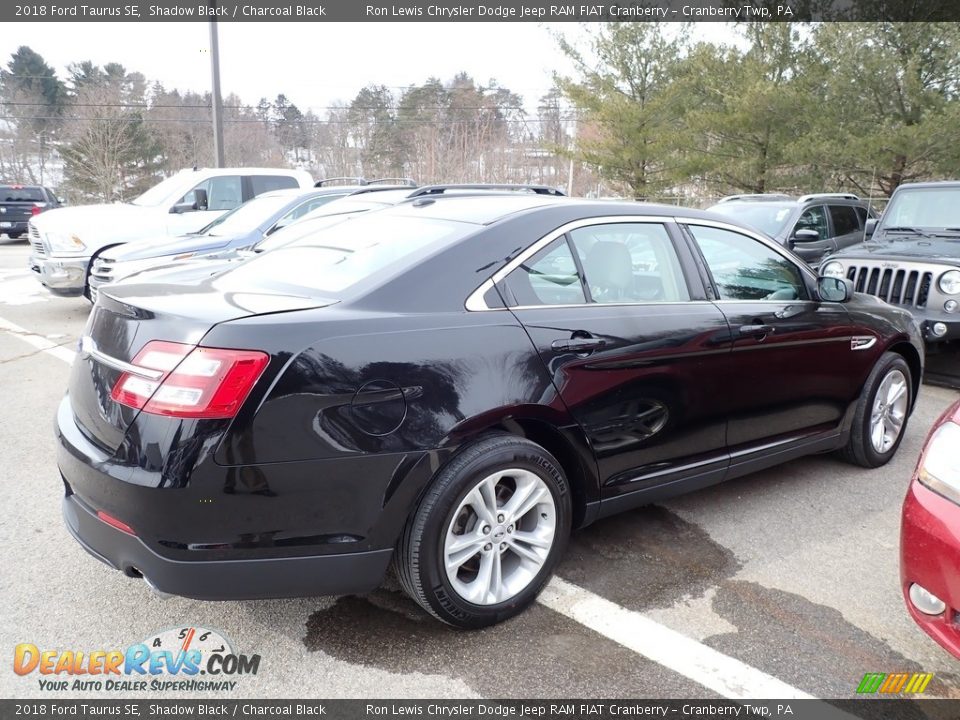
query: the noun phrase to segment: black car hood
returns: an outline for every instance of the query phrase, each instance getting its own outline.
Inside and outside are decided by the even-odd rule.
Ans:
[[[927,238],[898,236],[896,240],[879,238],[843,249],[831,255],[831,259],[858,258],[916,260],[922,260],[947,264],[960,264],[960,234],[954,239],[931,237]]]

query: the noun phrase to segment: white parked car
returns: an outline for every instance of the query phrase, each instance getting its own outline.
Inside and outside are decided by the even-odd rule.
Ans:
[[[267,168],[202,168],[182,171],[156,185],[129,203],[104,204],[61,208],[38,215],[30,221],[28,232],[32,251],[28,264],[46,287],[58,295],[88,294],[87,281],[91,262],[103,250],[129,241],[160,236],[176,236],[200,230],[223,213],[262,193],[287,188],[310,188],[315,184],[307,171]]]

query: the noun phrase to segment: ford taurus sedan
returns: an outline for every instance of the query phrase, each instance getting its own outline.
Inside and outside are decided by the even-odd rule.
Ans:
[[[425,197],[329,226],[307,241],[270,251],[212,277],[181,283],[129,282],[104,288],[91,314],[56,422],[66,525],[93,556],[163,592],[208,600],[364,592],[378,587],[391,563],[409,595],[437,618],[464,629],[509,619],[536,598],[563,552],[570,532],[610,514],[731,479],[808,454],[836,451],[865,468],[883,465],[896,453],[913,406],[924,361],[918,328],[906,312],[854,292],[846,278],[818,278],[801,260],[769,238],[697,210],[521,195]]]

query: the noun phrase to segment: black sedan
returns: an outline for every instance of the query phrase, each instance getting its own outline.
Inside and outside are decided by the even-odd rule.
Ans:
[[[570,531],[607,515],[730,479],[807,454],[837,451],[865,468],[883,465],[896,453],[915,400],[923,365],[923,343],[909,314],[868,296],[854,295],[848,279],[816,277],[800,259],[767,237],[694,210],[519,194],[514,197],[426,197],[329,226],[309,241],[267,252],[223,273],[187,284],[127,283],[105,288],[90,317],[56,422],[67,528],[93,556],[163,592],[204,599],[232,599],[364,592],[379,586],[391,561],[405,590],[432,615],[459,627],[474,628],[505,620],[534,600],[562,554]]]

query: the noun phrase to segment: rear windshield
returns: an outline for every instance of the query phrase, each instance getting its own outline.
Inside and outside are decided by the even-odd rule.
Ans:
[[[883,216],[883,227],[901,227],[960,228],[960,187],[955,186],[950,188],[906,189],[897,191],[892,198]]]
[[[761,202],[728,202],[713,207],[709,210],[762,231],[769,235],[774,236],[778,235],[788,221],[795,206],[783,203]]]
[[[287,245],[302,238],[307,238],[319,231],[349,218],[353,213],[341,213],[309,218],[307,216],[279,229],[259,243],[254,248],[256,252],[260,253],[274,250]]]
[[[477,228],[473,225],[429,218],[403,217],[374,213],[349,219],[300,240],[291,246],[284,247],[259,255],[218,278],[215,284],[223,290],[241,287],[248,288],[264,281],[292,285],[317,291],[325,295],[336,295],[382,271],[396,273],[412,265],[431,252],[461,238]]]
[[[39,187],[19,187],[4,185],[0,187],[0,202],[47,202],[43,192]]]

